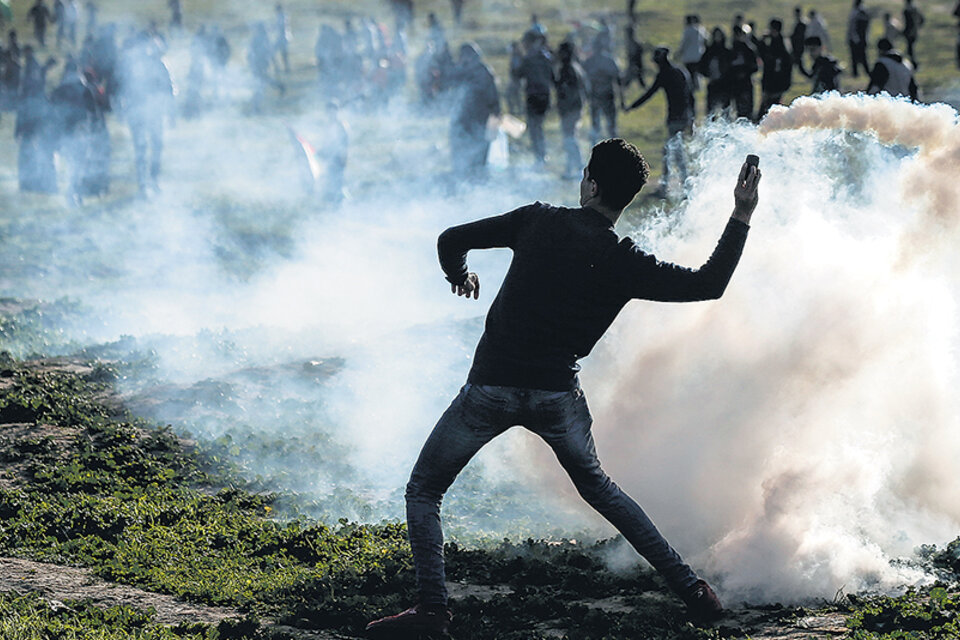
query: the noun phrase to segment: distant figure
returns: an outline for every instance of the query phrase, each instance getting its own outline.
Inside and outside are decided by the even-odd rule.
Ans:
[[[603,138],[617,138],[617,110],[623,107],[622,78],[621,72],[609,49],[608,40],[598,35],[595,40],[593,54],[583,62],[583,69],[589,81],[590,110],[591,120],[591,145]],[[581,163],[577,162],[577,170]]]
[[[667,102],[666,123],[668,135],[663,152],[663,176],[659,191],[660,196],[666,196],[672,164],[676,163],[681,183],[685,182],[687,171],[683,148],[683,136],[691,130],[694,119],[694,108],[693,95],[687,70],[674,64],[669,60],[669,48],[659,47],[654,51],[653,58],[659,70],[655,80],[645,93],[626,109],[628,111],[638,108],[650,99],[660,89],[664,90]]]
[[[64,3],[64,13],[62,25],[64,32],[64,37],[69,43],[71,47],[75,47],[77,43],[77,34],[80,17],[80,7],[79,0],[66,0]]]
[[[826,23],[820,14],[814,9],[810,9],[808,15],[809,16],[806,33],[807,38],[812,37],[820,38],[821,44],[825,52],[831,50],[831,42]]]
[[[55,137],[49,104],[45,91],[47,71],[56,63],[51,57],[43,66],[37,61],[32,45],[25,45],[23,49],[23,74],[20,89],[14,135],[20,144],[18,158],[19,188],[21,192],[56,193],[58,188],[55,164],[54,165]]]
[[[550,105],[550,95],[553,82],[553,65],[551,56],[546,47],[546,40],[544,36],[532,29],[524,37],[526,48],[526,54],[521,64],[519,75],[523,82],[525,91],[527,126],[536,163],[540,166],[545,165],[546,151],[543,124]]]
[[[441,49],[448,45],[446,34],[435,13],[431,12],[428,15],[428,39],[433,42],[433,43],[437,49]]]
[[[182,20],[183,22],[182,5],[181,0],[168,0],[167,3],[171,13],[170,24],[170,28],[177,31],[181,30],[183,26]]]
[[[566,158],[564,177],[568,179],[577,177],[582,166],[582,159],[576,137],[576,131],[581,115],[583,106],[590,95],[590,85],[586,75],[576,58],[574,44],[566,40],[557,48],[560,65],[555,82],[558,112],[560,116],[563,145]]]
[[[451,6],[455,25],[459,28],[462,24],[462,17],[464,2],[464,0],[451,0]]]
[[[858,70],[861,65],[865,73],[869,73],[869,66],[866,51],[870,16],[862,5],[864,0],[853,0],[853,5],[848,18],[846,38],[850,50],[852,67],[851,74],[854,78],[859,76]]]
[[[812,81],[811,94],[819,94],[824,92],[840,90],[840,84],[839,77],[842,72],[842,68],[836,58],[824,53],[822,43],[818,37],[812,36],[805,41],[805,47],[808,55],[813,61],[810,72],[801,69]]]
[[[85,35],[96,36],[98,25],[98,7],[92,0],[88,0],[84,6],[86,14],[86,28]]]
[[[711,39],[699,64],[700,72],[707,80],[707,113],[727,115],[732,99],[730,85],[730,66],[733,52],[726,46],[726,37],[721,26],[715,26],[711,33]]]
[[[903,36],[906,42],[907,54],[912,64],[914,69],[918,69],[919,65],[915,55],[914,46],[919,34],[919,29],[925,24],[925,19],[923,15],[914,5],[913,0],[905,0],[905,4],[903,12]]]
[[[134,148],[137,179],[140,192],[144,196],[159,190],[158,180],[161,170],[164,120],[174,118],[174,108],[172,84],[169,72],[158,51],[154,42],[145,32],[141,32],[130,48],[123,51],[117,72],[118,78],[118,94],[122,110],[130,130]]]
[[[802,14],[802,7],[798,5],[794,9],[794,25],[790,36],[791,50],[794,65],[799,69],[802,64],[802,57],[804,49],[804,44],[806,37],[807,23]]]
[[[57,23],[56,41],[56,45],[59,50],[65,37],[65,5],[63,0],[54,0],[52,14],[52,22]]]
[[[21,49],[17,40],[17,34],[15,30],[10,30],[8,36],[8,44],[6,48],[0,47],[0,111],[16,110],[19,99],[21,74],[22,67],[21,62]]]
[[[45,48],[46,44],[45,40],[48,23],[52,22],[54,17],[49,8],[44,4],[44,0],[35,0],[34,5],[28,10],[27,15],[28,19],[32,22],[34,30],[34,36],[41,48]]]
[[[476,44],[468,42],[460,46],[458,63],[454,73],[454,82],[459,94],[450,129],[451,162],[454,176],[457,180],[481,180],[485,177],[490,141],[487,135],[490,118],[501,116],[500,99],[493,73],[484,62],[480,51]]]
[[[692,14],[685,16],[682,40],[679,49],[679,59],[690,75],[694,92],[699,89],[699,80],[698,65],[706,49],[709,38],[707,32],[701,24],[699,15]]]
[[[878,56],[876,64],[870,74],[870,79],[866,92],[871,95],[883,92],[895,97],[901,96],[908,97],[915,102],[919,100],[919,92],[912,69],[908,62],[904,61],[900,53],[894,50],[893,45],[888,39],[882,38],[877,42]]]
[[[893,16],[891,12],[888,11],[883,13],[883,37],[893,43],[903,36],[902,26]]]
[[[335,100],[327,101],[325,109],[326,120],[322,129],[316,151],[316,157],[325,169],[324,184],[322,188],[321,195],[325,202],[336,207],[342,202],[345,197],[344,180],[348,157],[349,143],[349,131],[341,116],[339,103]]]
[[[523,111],[521,94],[522,92],[522,79],[520,71],[524,56],[523,48],[520,42],[515,41],[510,44],[509,71],[509,80],[506,94],[508,112],[514,115],[520,115]]]
[[[273,57],[273,46],[270,41],[264,22],[258,22],[254,27],[253,34],[247,53],[247,61],[254,79],[254,93],[252,103],[252,109],[254,113],[262,113],[265,86],[269,84],[275,88],[281,95],[285,92],[285,87],[280,81],[272,77],[270,73]]]
[[[275,23],[276,35],[275,48],[283,63],[285,72],[290,73],[289,52],[289,45],[291,38],[287,15],[281,3],[277,2],[275,6]]]
[[[57,131],[60,155],[66,167],[67,177],[67,202],[70,207],[82,204],[83,184],[91,142],[91,127],[97,107],[93,92],[73,60],[65,64],[64,75],[59,86],[51,93],[50,100],[53,121]]]
[[[637,38],[635,32],[635,27],[632,22],[624,28],[627,64],[626,65],[625,74],[622,85],[624,92],[635,79],[641,88],[646,88],[644,54],[644,49],[643,45]]]
[[[754,112],[754,92],[753,75],[758,70],[757,53],[748,40],[746,32],[740,27],[734,27],[729,72],[730,79],[729,88],[736,111],[737,117],[752,119]]]
[[[763,63],[763,71],[761,83],[761,103],[756,117],[757,121],[761,120],[773,105],[781,102],[783,94],[790,89],[792,82],[793,57],[787,46],[782,34],[783,22],[779,19],[775,18],[770,20],[768,33],[760,38],[752,38],[753,42]]]

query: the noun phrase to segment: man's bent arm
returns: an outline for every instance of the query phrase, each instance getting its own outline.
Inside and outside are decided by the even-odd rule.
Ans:
[[[523,207],[511,212],[448,228],[438,237],[438,253],[440,264],[448,282],[455,285],[463,284],[467,277],[468,271],[465,257],[470,249],[501,248],[512,248],[518,231],[522,225],[527,211],[531,207]]]
[[[652,255],[645,253],[634,245],[630,247],[625,267],[627,287],[629,297],[666,302],[681,302],[717,299],[722,295],[737,265],[745,243],[749,226],[736,218],[731,217],[711,257],[697,270],[666,262],[660,262]]]

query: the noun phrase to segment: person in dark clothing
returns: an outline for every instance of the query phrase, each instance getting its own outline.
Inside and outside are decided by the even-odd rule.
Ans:
[[[853,6],[848,18],[847,33],[847,41],[851,54],[851,63],[852,67],[851,74],[854,78],[859,76],[858,70],[861,65],[866,74],[869,70],[866,51],[870,16],[862,5],[862,0],[853,0]]]
[[[50,102],[57,135],[60,155],[65,161],[67,173],[67,203],[71,206],[78,206],[81,202],[85,169],[90,146],[90,129],[97,107],[93,93],[75,62],[71,60],[65,64],[64,76],[59,86],[51,93]]]
[[[118,70],[118,95],[133,139],[137,180],[141,195],[146,196],[152,191],[159,190],[158,180],[161,169],[164,119],[174,120],[174,108],[172,84],[169,72],[152,40],[145,32],[141,32],[129,50],[124,51]]]
[[[622,75],[606,44],[607,40],[598,35],[594,40],[593,54],[583,62],[583,69],[587,75],[590,89],[591,141],[594,144],[602,138],[613,138],[617,136],[617,111],[624,103],[622,91]],[[604,132],[604,120],[607,125]]]
[[[644,49],[643,44],[637,39],[633,22],[624,28],[627,61],[624,80],[623,78],[622,89],[624,92],[635,79],[642,89],[647,87],[645,78]]]
[[[21,192],[57,193],[57,179],[54,161],[55,143],[55,130],[52,123],[49,101],[46,95],[46,76],[50,68],[56,64],[52,57],[42,66],[37,59],[32,46],[28,45],[23,48],[24,62],[14,133],[15,138],[19,141],[18,167],[19,187]]]
[[[803,16],[803,11],[801,6],[794,7],[794,26],[790,36],[791,50],[794,64],[798,69],[802,69],[802,58],[806,38],[807,22]]]
[[[817,37],[809,37],[805,42],[806,51],[813,62],[811,70],[807,72],[802,66],[801,71],[812,80],[811,94],[817,94],[830,91],[840,91],[839,77],[843,71],[837,59],[823,52],[823,46],[821,40]]]
[[[694,617],[709,619],[720,617],[724,610],[717,596],[668,543],[639,505],[612,481],[601,468],[591,430],[592,419],[577,377],[579,359],[588,355],[622,309],[632,299],[680,302],[721,298],[739,260],[757,201],[758,169],[744,164],[734,189],[734,211],[711,257],[697,270],[659,261],[641,250],[631,238],[620,238],[613,226],[647,180],[649,168],[636,147],[616,138],[595,145],[580,184],[580,208],[557,207],[537,202],[505,214],[450,228],[439,235],[438,250],[441,266],[454,294],[478,299],[480,291],[479,277],[467,269],[467,253],[474,249],[504,247],[514,251],[510,268],[489,310],[466,384],[440,419],[422,449],[406,487],[406,515],[419,596],[419,604],[399,614],[371,622],[366,629],[377,637],[394,638],[399,631],[445,632],[452,616],[447,608],[440,509],[442,497],[464,466],[485,444],[515,425],[521,425],[539,435],[552,448],[582,497],[622,533],[626,540],[658,571]]]
[[[41,48],[46,48],[45,39],[48,23],[52,22],[54,17],[49,8],[45,5],[43,0],[36,0],[33,6],[28,10],[27,15],[28,19],[33,23],[34,29],[34,35]]]
[[[16,110],[19,98],[21,73],[22,69],[21,60],[21,50],[17,40],[16,30],[10,30],[8,37],[8,47],[4,49],[0,48],[0,111]]]
[[[762,96],[761,104],[756,117],[757,121],[761,120],[773,104],[780,104],[783,94],[791,87],[792,79],[793,57],[787,46],[782,34],[782,21],[775,18],[770,20],[768,33],[761,38],[753,37],[753,42],[763,63],[763,73],[761,82]]]
[[[522,78],[520,75],[520,70],[524,57],[524,52],[520,42],[515,41],[511,43],[509,63],[509,78],[506,99],[509,113],[515,115],[519,115],[522,110],[521,90]]]
[[[675,161],[681,184],[686,180],[687,172],[683,147],[683,136],[691,131],[694,118],[694,107],[693,94],[689,77],[686,69],[672,63],[669,58],[669,48],[659,46],[654,52],[654,62],[658,65],[659,71],[653,83],[645,93],[625,110],[629,111],[638,108],[650,99],[658,90],[663,89],[666,96],[667,106],[666,123],[668,134],[663,150],[663,165],[661,183],[658,194],[665,197],[668,189],[672,167]]]
[[[455,178],[462,180],[478,180],[485,177],[490,141],[487,136],[488,120],[501,114],[500,99],[493,73],[483,60],[479,49],[475,43],[466,43],[461,46],[455,76],[460,94],[457,108],[451,123],[450,134],[451,159]]]
[[[544,120],[550,105],[550,94],[553,83],[553,65],[551,55],[547,49],[545,37],[532,28],[524,36],[526,52],[518,73],[523,82],[526,104],[527,127],[535,160],[538,166],[544,166],[546,157],[546,147],[543,129]]]
[[[729,89],[736,109],[737,117],[752,119],[754,112],[754,92],[753,75],[758,69],[757,52],[749,42],[743,27],[735,26],[733,30],[733,39],[729,72]]]
[[[925,19],[923,15],[914,5],[913,0],[905,0],[905,6],[903,12],[903,36],[906,42],[907,48],[907,54],[915,70],[919,66],[916,58],[914,48],[919,33],[919,29],[924,25]]]
[[[563,143],[566,159],[564,177],[569,179],[575,177],[583,163],[576,137],[576,131],[583,107],[590,94],[590,83],[585,72],[576,59],[575,45],[565,40],[558,48],[558,55],[560,65],[555,82],[558,112],[560,116]]]
[[[732,54],[731,50],[726,46],[726,37],[721,27],[715,26],[711,33],[711,40],[700,62],[700,73],[707,81],[707,114],[720,113],[726,116],[731,102],[731,96],[729,84],[730,80],[729,72]]]
[[[878,40],[878,56],[876,64],[870,74],[870,79],[866,92],[871,95],[884,92],[894,97],[901,96],[909,97],[914,102],[919,101],[919,92],[912,69],[899,52],[895,51],[891,42],[885,38]]]

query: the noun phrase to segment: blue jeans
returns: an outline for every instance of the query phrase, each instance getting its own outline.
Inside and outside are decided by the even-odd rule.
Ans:
[[[509,387],[475,385],[467,383],[442,416],[426,442],[414,467],[405,493],[408,530],[415,565],[420,605],[447,605],[445,581],[440,508],[443,495],[463,468],[479,449],[512,426],[522,425],[537,434],[551,447],[581,496],[613,525],[650,564],[661,573],[671,588],[680,595],[688,594],[698,577],[663,537],[638,504],[618,487],[601,469],[591,432],[592,418],[580,387],[570,391],[551,391]]]

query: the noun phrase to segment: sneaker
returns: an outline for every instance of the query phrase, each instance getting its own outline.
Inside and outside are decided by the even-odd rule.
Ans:
[[[396,638],[398,633],[403,634],[436,634],[442,636],[446,635],[453,615],[449,610],[441,609],[429,609],[417,605],[398,614],[386,617],[370,622],[366,627],[366,631],[371,637]]]
[[[713,621],[723,616],[724,610],[722,605],[719,599],[713,590],[704,580],[700,579],[694,585],[684,599],[691,617],[703,621]]]

